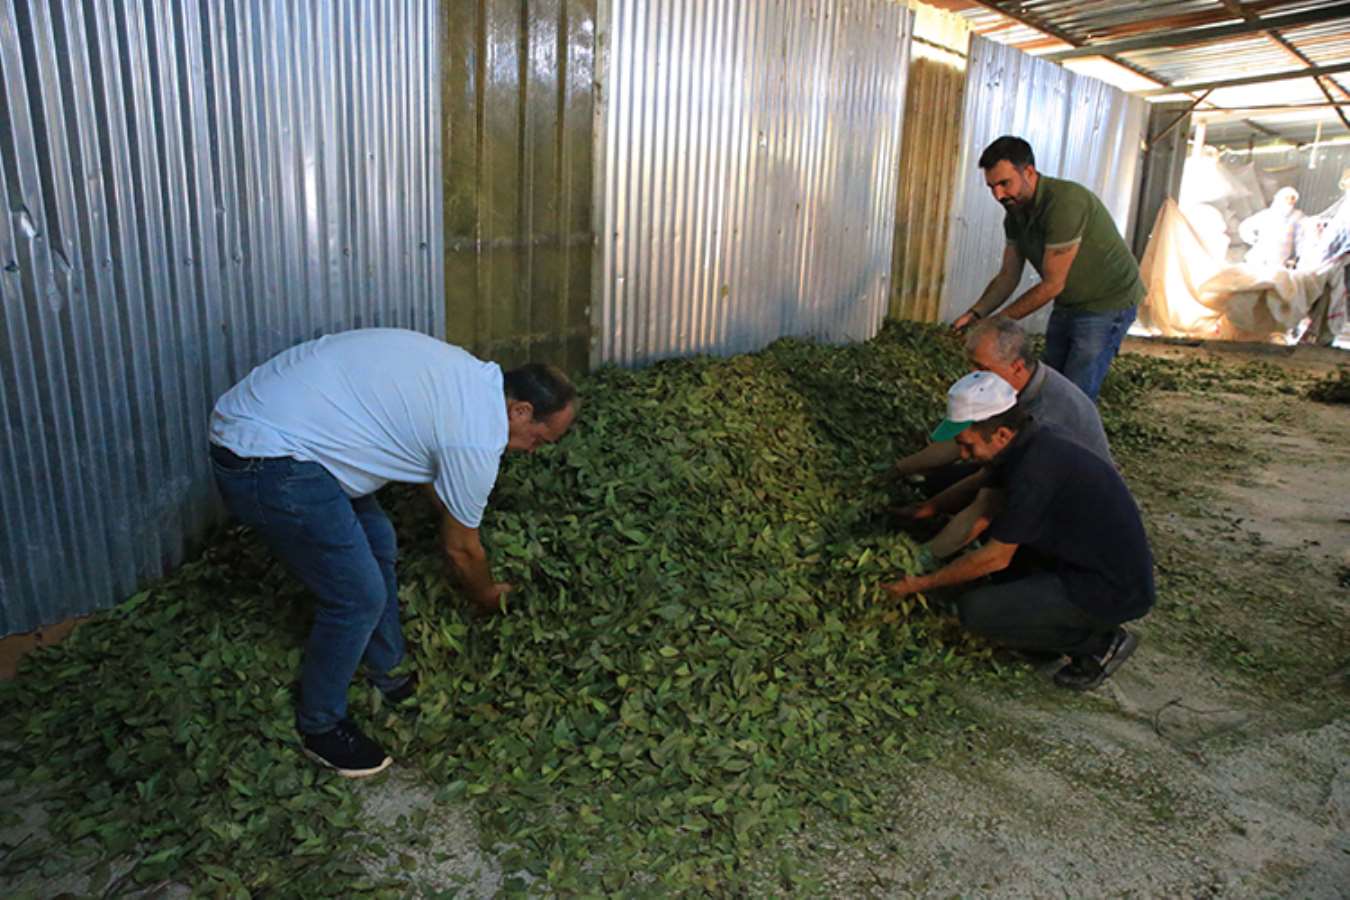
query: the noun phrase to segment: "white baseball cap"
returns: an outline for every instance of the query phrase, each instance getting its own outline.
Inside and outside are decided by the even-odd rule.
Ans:
[[[1007,411],[1017,404],[1017,391],[1007,382],[996,374],[986,371],[977,371],[964,376],[952,385],[947,394],[947,417],[931,434],[932,441],[943,441],[950,440],[974,423],[986,420]]]

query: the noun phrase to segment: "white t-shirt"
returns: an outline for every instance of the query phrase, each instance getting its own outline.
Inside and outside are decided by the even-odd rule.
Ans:
[[[480,360],[462,349],[417,332],[395,329],[363,329],[327,336],[295,346],[258,367],[217,401],[210,420],[210,440],[243,457],[290,457],[323,465],[352,497],[367,495],[390,481],[431,484],[451,515],[467,528],[479,527],[509,434],[501,367]]]

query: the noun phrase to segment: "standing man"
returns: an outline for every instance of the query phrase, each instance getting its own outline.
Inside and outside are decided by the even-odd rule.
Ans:
[[[217,483],[229,511],[253,530],[317,598],[314,621],[305,645],[297,721],[306,754],[348,778],[374,775],[393,760],[347,718],[347,690],[360,662],[365,664],[368,679],[394,703],[409,697],[416,677],[390,675],[404,657],[395,572],[395,531],[374,493],[389,481],[426,484],[440,511],[443,548],[470,599],[482,610],[497,610],[511,586],[494,581],[477,531],[505,449],[528,452],[562,437],[575,416],[575,388],[557,368],[534,363],[506,373],[454,346],[416,332],[394,329],[363,329],[323,337],[293,347],[260,366],[218,400],[210,420],[210,452]]]
[[[985,542],[932,574],[910,576],[883,586],[893,597],[967,584],[991,575],[990,583],[966,587],[956,600],[962,626],[997,643],[1021,650],[1070,655],[1070,662],[1054,676],[1059,686],[1089,691],[1113,673],[1137,646],[1138,637],[1120,626],[1149,612],[1155,599],[1151,552],[1139,513],[1126,485],[1110,463],[1053,427],[1029,423],[1012,387],[992,373],[975,372],[960,379],[948,392],[948,415],[933,436],[953,435],[964,459],[990,465],[990,484],[1001,492],[998,504],[971,530],[967,544],[983,533]]]
[[[958,331],[998,310],[1019,283],[1025,261],[1030,261],[1042,279],[1000,313],[1017,320],[1055,300],[1042,359],[1069,379],[1093,400],[1146,292],[1136,262],[1102,202],[1082,185],[1038,174],[1031,145],[1019,137],[1002,136],[982,152],[978,162],[993,196],[1005,209],[1004,231],[1007,239],[1001,269],[969,311],[956,318],[952,327]]]

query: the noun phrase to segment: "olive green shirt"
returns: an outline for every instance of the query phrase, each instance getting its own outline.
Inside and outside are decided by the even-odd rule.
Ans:
[[[1005,214],[1004,231],[1009,243],[1044,277],[1043,258],[1046,250],[1080,244],[1064,286],[1055,302],[1057,307],[1079,312],[1109,312],[1126,309],[1138,304],[1146,294],[1136,261],[1117,230],[1108,210],[1092,192],[1077,183],[1040,175],[1031,205],[1023,209],[1011,209]]]

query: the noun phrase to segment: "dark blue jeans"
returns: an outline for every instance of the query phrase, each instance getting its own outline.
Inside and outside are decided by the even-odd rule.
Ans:
[[[373,495],[350,499],[333,476],[320,465],[288,458],[242,458],[213,444],[211,454],[216,481],[227,508],[239,520],[250,527],[317,598],[314,621],[305,645],[297,723],[302,734],[322,734],[346,717],[348,687],[360,662],[364,662],[369,680],[383,690],[392,690],[405,680],[388,675],[404,656],[395,571],[397,551],[394,527]]]
[[[1075,313],[1055,306],[1049,320],[1042,360],[1055,369],[1076,385],[1091,399],[1096,400],[1102,383],[1126,333],[1137,313],[1137,307],[1109,313]]]

